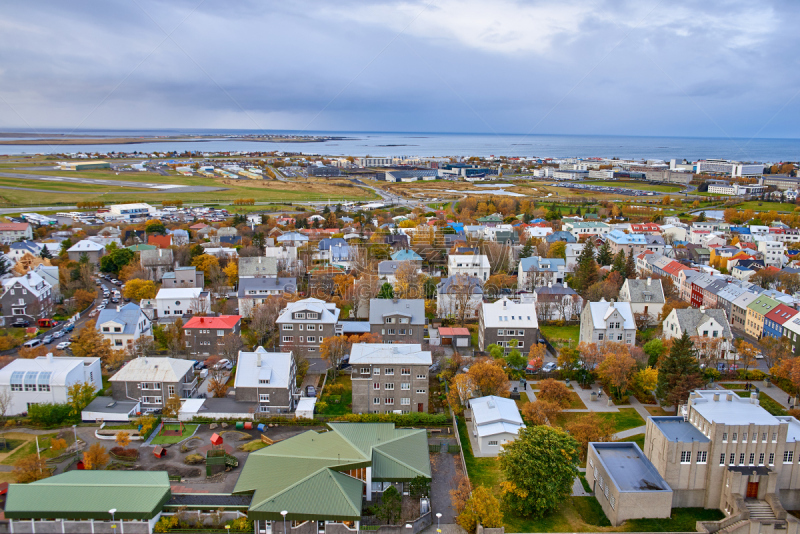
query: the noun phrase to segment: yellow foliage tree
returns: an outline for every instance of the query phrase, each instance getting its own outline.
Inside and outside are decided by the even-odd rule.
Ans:
[[[156,286],[154,281],[135,278],[126,282],[123,292],[124,297],[129,299],[138,301],[142,299],[153,299],[156,295]]]
[[[207,281],[212,270],[219,267],[219,263],[218,259],[214,256],[207,254],[203,254],[195,257],[192,261],[192,266],[196,267],[199,270],[203,271]]]
[[[118,431],[115,437],[115,441],[117,445],[123,448],[127,447],[131,441],[129,433],[124,431]]]
[[[657,387],[658,375],[658,370],[649,366],[634,373],[632,380],[634,387],[640,391],[647,393],[654,391]]]
[[[103,468],[109,461],[109,456],[107,450],[103,446],[98,443],[94,443],[84,452],[83,456],[84,468],[87,470],[98,470]]]
[[[235,286],[238,282],[239,278],[238,271],[238,261],[230,261],[227,265],[223,271],[227,277],[229,286]]]
[[[484,486],[479,486],[474,489],[463,510],[456,519],[457,523],[469,533],[475,533],[478,523],[487,528],[500,528],[503,524],[503,515],[499,501],[491,491]]]

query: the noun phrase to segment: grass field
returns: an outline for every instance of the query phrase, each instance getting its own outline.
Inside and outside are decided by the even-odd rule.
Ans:
[[[758,212],[766,212],[770,211],[785,212],[792,212],[797,206],[791,203],[769,202],[750,201],[746,202],[742,202],[734,207],[738,210],[742,210],[751,209]]]
[[[684,188],[678,186],[649,184],[640,182],[618,181],[580,181],[581,184],[616,187],[638,190],[668,193],[675,193],[680,191]]]
[[[195,431],[199,425],[195,424],[185,424],[182,435],[174,436],[163,436],[163,429],[178,430],[178,424],[166,424],[159,435],[153,438],[151,443],[155,445],[171,444],[178,443],[191,436]]]
[[[12,465],[19,459],[36,453],[36,439],[31,439],[23,445],[19,446],[10,454],[4,459],[0,463],[4,465]],[[49,448],[51,439],[58,435],[54,433],[55,434],[39,435],[39,445],[40,449],[46,449],[41,452],[42,458],[49,458],[54,457],[64,451],[55,451]]]
[[[352,383],[349,374],[341,374],[333,381],[328,381],[323,391],[323,395],[319,401],[325,402],[327,406],[323,409],[320,409],[319,404],[317,405],[319,413],[325,415],[342,415],[352,413]],[[344,386],[344,392],[340,395],[331,395],[327,393],[330,387],[335,384]]]
[[[564,346],[571,343],[574,348],[578,343],[580,332],[580,325],[555,326],[553,325],[540,325],[540,333],[552,344],[556,347]]]
[[[645,422],[635,409],[631,408],[620,408],[619,412],[596,412],[600,418],[612,421],[614,433],[645,425]],[[562,412],[556,417],[555,424],[564,428],[568,423],[579,419],[587,414],[584,412]]]
[[[637,434],[633,436],[619,440],[619,442],[633,442],[637,443],[640,448],[644,451],[645,436],[644,432],[641,434]]]

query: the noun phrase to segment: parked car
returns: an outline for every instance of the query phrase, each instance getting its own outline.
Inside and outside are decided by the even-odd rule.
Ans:
[[[63,332],[68,333],[73,331],[74,329],[74,323],[69,323],[63,328]]]
[[[18,328],[30,326],[30,322],[26,320],[16,320],[12,323],[12,327]]]
[[[306,388],[306,396],[309,397],[315,397],[316,395],[316,391],[314,386],[312,385],[307,385]]]
[[[66,350],[71,344],[71,342],[67,341],[63,342],[61,342],[55,347],[59,350]]]
[[[54,341],[54,337],[51,335],[46,335],[42,340],[43,344],[47,345],[53,342]]]
[[[542,367],[542,371],[547,373],[555,371],[557,368],[557,364],[554,362],[548,362]]]
[[[27,341],[23,346],[27,348],[33,348],[41,346],[43,343],[41,339],[34,339]]]
[[[227,359],[222,359],[214,365],[214,369],[217,370],[223,369],[232,370],[232,363]]]
[[[63,337],[65,334],[66,333],[62,330],[55,332],[52,335],[53,338],[56,339]]]

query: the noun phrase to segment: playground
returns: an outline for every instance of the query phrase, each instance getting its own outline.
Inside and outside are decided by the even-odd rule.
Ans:
[[[178,443],[193,435],[197,429],[199,425],[197,424],[171,423],[165,423],[159,433],[153,439],[151,443],[154,445],[165,445]]]

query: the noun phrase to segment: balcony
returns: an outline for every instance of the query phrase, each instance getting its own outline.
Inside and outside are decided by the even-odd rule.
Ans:
[[[190,382],[185,382],[181,384],[183,391],[192,391],[196,389],[198,384],[198,380],[196,377]]]

